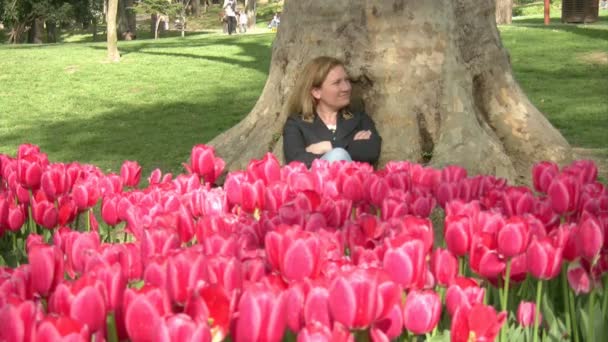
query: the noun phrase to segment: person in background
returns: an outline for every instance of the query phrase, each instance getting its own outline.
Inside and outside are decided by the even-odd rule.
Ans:
[[[239,29],[240,33],[246,33],[247,31],[248,21],[248,17],[244,10],[243,12],[242,10],[238,18],[239,20]]]
[[[374,165],[379,158],[381,146],[381,139],[371,118],[364,113],[352,112],[348,109],[350,103],[352,86],[342,61],[332,57],[322,56],[314,59],[305,66],[298,78],[288,101],[287,108],[289,116],[284,126],[283,133],[283,145],[285,162],[300,161],[310,167],[313,161],[318,158],[334,161],[340,160],[366,162]]]
[[[225,0],[224,3],[223,8],[225,12],[225,16],[227,17],[228,29],[228,34],[231,35],[231,34],[236,32],[236,24],[237,26],[236,19],[236,0]]]

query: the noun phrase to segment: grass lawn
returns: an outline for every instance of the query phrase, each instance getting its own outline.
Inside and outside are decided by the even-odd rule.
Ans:
[[[210,32],[156,40],[140,40],[118,43],[123,58],[120,64],[105,64],[105,44],[88,42],[34,46],[14,46],[0,45],[0,152],[14,155],[19,144],[29,142],[40,145],[53,161],[77,161],[96,164],[106,171],[117,171],[124,159],[140,161],[146,175],[156,166],[165,171],[178,172],[194,144],[206,142],[236,123],[253,107],[264,86],[270,62],[273,33],[230,36]],[[509,49],[516,77],[532,100],[562,132],[573,145],[607,151],[608,121],[608,63],[602,62],[601,53],[608,53],[608,15],[603,14],[602,22],[591,25],[554,25],[544,28],[541,17],[526,17],[515,20],[515,25],[500,27],[505,46]],[[257,23],[264,28],[266,19]]]

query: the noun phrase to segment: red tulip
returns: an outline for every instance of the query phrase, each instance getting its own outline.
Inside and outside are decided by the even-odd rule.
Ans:
[[[592,281],[590,276],[587,270],[580,265],[580,263],[573,263],[568,266],[567,274],[568,282],[570,286],[577,295],[581,293],[586,294],[590,292],[592,288]]]
[[[245,290],[239,301],[238,308],[238,319],[236,323],[234,338],[235,341],[281,341],[286,325],[286,318],[287,306],[284,293],[278,294],[260,284],[254,284]]]
[[[533,302],[527,302],[523,301],[519,303],[517,314],[517,320],[520,325],[524,327],[532,326],[536,324],[539,325],[542,321],[542,316],[540,312],[537,313],[536,304]],[[538,320],[536,321],[537,316],[538,316]]]
[[[466,307],[461,307],[456,311],[452,320],[450,335],[453,342],[467,342],[472,340],[479,341],[493,341],[496,337],[502,326],[505,322],[507,317],[506,312],[497,313],[493,307],[480,304],[476,304],[470,308]]]
[[[36,331],[36,341],[44,342],[58,341],[83,342],[90,341],[90,334],[89,329],[86,324],[83,324],[71,318],[64,316],[47,316],[40,322],[38,324]]]
[[[458,274],[458,260],[452,253],[447,250],[440,248],[438,248],[433,251],[431,258],[431,269],[436,279],[438,284],[443,286],[447,286],[452,283],[452,282]]]
[[[444,233],[447,247],[455,256],[461,257],[465,255],[470,248],[471,242],[471,231],[470,220],[467,216],[447,216],[445,220],[445,228]]]
[[[213,335],[213,340],[223,340],[228,333],[232,315],[232,304],[228,292],[220,285],[210,285],[198,288],[194,291],[186,304],[184,312],[194,319],[196,323],[210,324]]]
[[[127,161],[122,164],[120,172],[120,177],[123,184],[128,187],[137,187],[140,181],[142,168],[136,161]]]
[[[386,273],[381,270],[375,269],[355,269],[336,276],[333,281],[329,289],[329,307],[333,318],[348,328],[355,329],[363,329],[378,321],[388,317],[394,305],[398,303],[400,299],[401,291],[397,285],[388,279]]]
[[[478,244],[472,251],[470,257],[470,268],[476,273],[488,279],[494,279],[504,271],[506,267],[505,261],[501,258],[496,250],[492,250],[481,244]]]
[[[213,184],[223,171],[225,166],[225,162],[222,159],[215,156],[215,151],[213,146],[201,145],[194,146],[191,152],[190,165],[185,165],[189,170],[203,179],[205,183]]]
[[[63,266],[64,266],[63,255],[58,247],[41,244],[36,244],[28,249],[28,259],[30,266],[32,280],[31,282],[33,291],[46,297],[51,291],[52,292],[56,285],[64,279],[64,275]]]
[[[418,335],[427,333],[433,330],[438,324],[441,313],[441,301],[436,292],[428,290],[430,291],[412,291],[407,296],[403,312],[404,327],[413,333]]]
[[[497,240],[498,248],[498,252],[507,258],[511,258],[523,253],[527,250],[529,239],[529,228],[527,223],[528,222],[519,217],[512,217],[507,220],[505,224],[498,232]]]
[[[11,296],[7,299],[7,303],[3,305],[0,305],[0,341],[13,342],[30,341],[34,336],[34,331],[36,324],[38,312],[41,308],[37,308],[36,304],[32,301],[24,301]]]
[[[64,226],[72,222],[76,217],[78,213],[78,209],[76,205],[70,196],[59,197],[57,204],[58,206],[58,223],[60,226]]]
[[[446,307],[450,316],[453,317],[457,309],[458,309],[462,306],[469,308],[481,302],[482,304],[485,293],[485,289],[480,287],[474,280],[467,278],[463,278],[459,277],[450,285],[446,293]]]
[[[533,173],[533,182],[535,190],[542,193],[546,193],[553,179],[559,174],[559,170],[558,165],[552,162],[544,161],[534,165],[532,173]]]

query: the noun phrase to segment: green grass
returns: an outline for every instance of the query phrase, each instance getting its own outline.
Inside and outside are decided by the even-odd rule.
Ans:
[[[270,46],[275,34],[266,34],[231,37],[216,34],[146,41],[120,42],[122,61],[117,64],[105,63],[105,45],[101,43],[93,44],[69,44],[34,46],[0,46],[0,153],[15,154],[18,145],[25,142],[38,143],[53,161],[78,161],[96,164],[104,170],[118,170],[123,160],[138,160],[144,167],[146,173],[156,167],[173,172],[181,170],[181,162],[186,161],[192,145],[206,142],[238,122],[254,105],[266,80],[271,52]]]
[[[608,148],[606,140],[608,133],[608,64],[598,61],[594,63],[588,60],[590,53],[608,53],[608,15],[604,12],[597,23],[585,25],[560,24],[558,14],[554,17],[550,26],[544,26],[542,16],[533,16],[514,20],[514,25],[501,26],[501,37],[510,54],[515,76],[531,100],[549,119],[554,126],[558,128],[572,145],[593,148]]]
[[[77,161],[96,164],[106,171],[117,171],[125,159],[140,161],[146,174],[156,167],[173,172],[181,171],[181,163],[187,160],[191,146],[207,142],[239,121],[253,107],[263,88],[269,67],[272,42],[275,36],[271,33],[240,35],[231,37],[217,33],[189,34],[186,38],[165,38],[158,40],[141,40],[118,43],[123,58],[120,64],[105,63],[105,43],[79,43],[44,45],[0,46],[0,152],[14,155],[19,144],[29,142],[40,145],[53,161]],[[607,150],[608,122],[608,64],[591,64],[583,59],[590,52],[608,52],[608,16],[604,13],[600,22],[592,25],[542,25],[542,17],[535,16],[514,20],[516,24],[500,27],[503,40],[510,53],[516,77],[533,102],[565,136],[573,145]]]

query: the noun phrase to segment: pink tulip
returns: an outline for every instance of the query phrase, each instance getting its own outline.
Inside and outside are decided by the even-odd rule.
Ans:
[[[42,174],[43,170],[46,165],[43,161],[39,159],[38,155],[28,155],[17,159],[17,178],[19,183],[24,187],[31,190],[36,190],[39,188]]]
[[[559,214],[563,214],[572,212],[577,208],[580,197],[580,189],[581,185],[578,179],[573,176],[562,174],[552,180],[547,192],[547,193],[554,211]]]
[[[452,282],[458,274],[458,260],[452,253],[447,250],[440,248],[438,248],[433,251],[431,258],[431,269],[433,273],[438,284],[443,286],[447,286],[452,283]]]
[[[528,269],[531,275],[539,279],[543,279],[545,280],[554,278],[560,273],[562,261],[562,251],[563,247],[557,244],[554,240],[549,237],[541,239],[533,238],[527,250]]]
[[[446,307],[450,316],[453,317],[457,309],[462,306],[469,307],[482,302],[485,294],[485,289],[480,287],[473,279],[457,277],[449,287],[446,293]]]
[[[480,304],[476,304],[471,307],[460,307],[455,313],[452,320],[450,333],[452,342],[467,342],[472,340],[479,341],[493,341],[496,337],[502,326],[506,321],[507,316],[506,312],[497,313],[493,307]]]
[[[63,265],[64,267],[63,255],[58,247],[41,244],[36,244],[28,249],[28,259],[30,266],[32,283],[32,290],[40,295],[45,296],[52,292],[56,285],[63,280],[64,276]]]
[[[393,307],[400,299],[401,290],[397,285],[388,279],[388,275],[381,270],[375,269],[355,269],[336,276],[332,282],[329,289],[329,307],[333,318],[348,328],[363,329],[378,321],[388,317]]]
[[[577,177],[582,184],[592,183],[596,181],[598,173],[598,169],[596,163],[591,160],[575,160],[572,164],[568,166],[563,169],[563,173],[567,173]]]
[[[447,247],[455,256],[461,257],[465,255],[470,248],[471,242],[471,234],[470,219],[465,216],[447,216],[445,220],[445,227],[444,234]]]
[[[546,193],[550,185],[553,180],[559,174],[559,170],[558,165],[552,162],[544,161],[534,165],[532,173],[533,173],[533,182],[535,190],[542,193]]]
[[[536,304],[533,302],[527,302],[523,301],[519,303],[517,314],[517,320],[520,325],[524,327],[534,326],[535,324],[540,325],[542,321],[542,316],[540,312],[537,313]],[[538,320],[536,321],[537,316],[538,316]]]
[[[207,261],[204,255],[198,251],[193,249],[189,249],[184,251],[180,251],[169,256],[167,266],[167,287],[169,295],[173,302],[184,305],[191,294],[196,288],[199,283],[204,283],[208,282],[207,267]]]
[[[99,178],[99,191],[101,196],[112,194],[118,194],[122,192],[123,188],[122,178],[118,175],[114,174],[109,174],[104,177]]]
[[[312,322],[302,329],[297,336],[297,342],[318,342],[322,341],[345,342],[354,342],[354,338],[348,329],[339,323],[335,323],[332,330],[328,327],[318,322]]]
[[[171,312],[169,301],[165,294],[160,288],[145,285],[140,290],[126,289],[124,296],[124,303],[123,305],[125,314],[124,318],[127,332],[130,340],[135,342],[142,341],[151,341],[155,340],[155,333],[153,329],[149,329],[149,327],[155,327],[161,324],[163,315],[164,316]]]
[[[201,144],[193,147],[191,152],[189,170],[203,179],[205,183],[213,184],[223,171],[225,166],[225,162],[222,159],[215,156],[215,150],[213,147]]]
[[[83,276],[72,284],[60,283],[49,299],[49,311],[62,315],[69,316],[70,318],[88,326],[91,332],[95,332],[104,329],[107,311],[106,302],[104,298],[105,294],[103,284],[98,280],[90,276]]]
[[[278,294],[260,284],[255,284],[246,289],[240,299],[238,306],[238,319],[236,323],[234,338],[235,341],[281,341],[286,325],[286,318],[287,306],[284,293]]]
[[[445,208],[448,203],[459,198],[459,182],[442,182],[439,183],[435,192],[437,200],[440,206]]]
[[[408,294],[403,311],[404,327],[413,333],[418,335],[427,333],[433,330],[438,324],[441,314],[441,301],[436,292],[428,290],[430,291],[413,291]]]
[[[48,201],[44,196],[43,192],[38,192],[33,201],[32,206],[32,215],[35,222],[40,225],[48,229],[52,229],[55,228],[58,222],[58,212],[54,204]]]
[[[18,146],[17,158],[22,158],[29,155],[33,155],[35,156],[40,154],[41,153],[40,148],[39,146],[33,144],[27,143],[25,143]]]
[[[503,227],[498,232],[497,240],[498,248],[498,252],[507,258],[511,258],[523,253],[527,250],[529,239],[529,227],[526,221],[519,217],[515,216],[508,219]]]
[[[598,219],[590,215],[586,215],[582,219],[582,221],[579,226],[578,231],[575,237],[578,251],[582,257],[592,260],[597,255],[598,255],[602,247],[604,240],[604,232]]]
[[[171,229],[155,228],[157,229],[148,229],[143,231],[143,238],[141,242],[141,246],[142,260],[145,261],[154,255],[167,255],[170,250],[177,249],[180,245],[180,241],[177,232]]]
[[[120,172],[120,177],[123,184],[128,187],[137,187],[140,181],[142,168],[136,161],[127,161],[122,164]]]
[[[8,206],[8,210],[6,220],[6,224],[8,229],[12,231],[18,231],[23,225],[25,221],[26,217],[26,213],[23,205],[19,205],[12,202]]]
[[[107,195],[102,198],[101,212],[102,218],[106,224],[113,226],[117,224],[120,220],[118,216],[118,205],[120,198],[118,195]]]
[[[80,211],[84,211],[89,208],[93,207],[97,202],[100,196],[99,182],[98,178],[90,177],[85,180],[76,182],[73,187],[72,194],[74,201],[76,205]]]
[[[53,200],[57,197],[66,193],[69,189],[69,185],[67,176],[64,164],[53,164],[49,165],[48,169],[43,172],[41,176],[41,188],[49,199]]]
[[[158,326],[154,327],[155,333],[155,340],[164,342],[177,341],[206,342],[211,341],[211,334],[207,324],[198,324],[191,319],[190,316],[183,314],[175,314],[163,318]]]
[[[567,274],[568,282],[570,286],[577,295],[581,293],[586,294],[590,292],[592,288],[592,281],[590,276],[587,270],[580,265],[580,263],[573,263],[568,266]]]
[[[254,180],[261,179],[265,185],[268,185],[275,182],[280,181],[281,177],[280,168],[280,164],[277,158],[271,153],[267,153],[262,160],[256,160],[254,159],[249,162],[247,169],[248,175]]]
[[[426,256],[423,241],[416,239],[401,244],[397,246],[389,246],[384,254],[383,263],[383,268],[390,276],[392,280],[405,288],[421,288],[424,283],[425,267],[425,260]]]
[[[523,186],[517,187],[511,187],[507,188],[503,195],[503,203],[504,211],[507,216],[523,215],[527,213],[531,213],[533,211],[535,203],[535,199],[530,189]]]
[[[0,329],[0,341],[13,342],[30,341],[34,336],[34,331],[40,308],[32,301],[24,301],[11,296],[8,299],[6,304],[0,306],[0,325],[3,329]]]
[[[269,262],[276,270],[280,271],[284,278],[290,281],[298,281],[307,278],[314,278],[318,276],[322,266],[322,257],[324,253],[320,242],[317,236],[312,233],[300,231],[297,229],[290,229],[283,233],[275,232],[270,232],[266,235],[265,244]]]
[[[36,341],[56,341],[83,342],[90,341],[90,333],[87,325],[65,316],[47,316],[40,322],[38,324],[36,331]]]
[[[476,273],[488,279],[494,279],[504,271],[506,267],[506,263],[500,256],[496,250],[492,250],[481,244],[479,244],[473,248],[470,257],[470,268]]]

